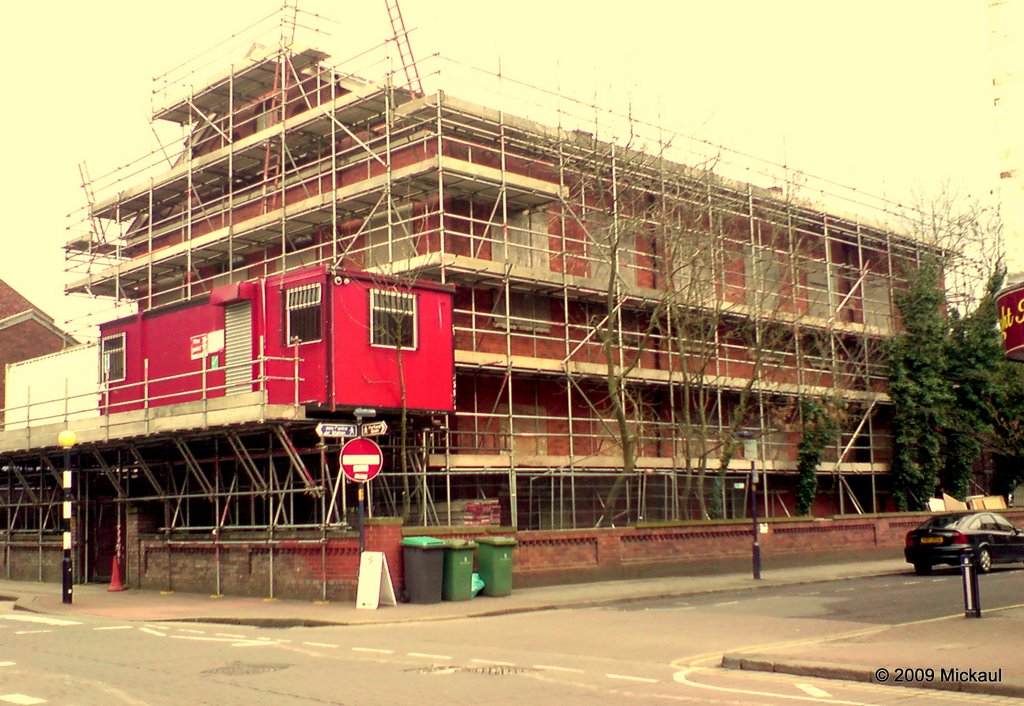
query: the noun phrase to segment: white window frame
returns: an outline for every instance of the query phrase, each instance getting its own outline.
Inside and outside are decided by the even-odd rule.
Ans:
[[[112,383],[124,381],[127,376],[126,337],[126,332],[118,332],[101,338],[99,349],[100,359],[99,363],[100,367],[100,380],[104,383]],[[121,365],[121,376],[116,378],[110,377],[109,372],[112,367],[109,362],[111,354],[119,353]],[[116,340],[120,340],[119,346],[112,349],[108,348],[108,343]]]
[[[284,290],[285,340],[285,345],[293,345],[292,322],[292,312],[315,308],[319,311],[318,329],[320,334],[318,338],[299,341],[299,345],[323,341],[322,283],[318,282],[301,285]]]
[[[413,293],[381,289],[371,289],[369,301],[370,307],[369,335],[371,347],[394,349],[418,350],[418,297]],[[378,329],[377,320],[379,313],[400,314],[408,315],[411,319],[412,325],[412,343],[408,347],[400,344],[382,343],[375,341]],[[410,306],[392,304],[391,302],[408,302]],[[384,302],[378,301],[384,298]]]

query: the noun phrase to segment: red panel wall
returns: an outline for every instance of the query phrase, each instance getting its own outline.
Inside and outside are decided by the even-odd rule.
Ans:
[[[336,279],[320,267],[282,274],[263,281],[246,293],[253,303],[253,359],[264,356],[263,364],[255,363],[257,379],[262,369],[271,403],[294,403],[344,407],[367,406],[389,409],[401,409],[403,384],[407,409],[441,411],[453,410],[453,373],[452,290],[438,285],[409,286],[394,280],[352,273]],[[109,413],[140,409],[148,396],[150,407],[196,400],[224,396],[224,350],[211,351],[197,360],[192,357],[192,337],[224,329],[224,307],[215,295],[216,304],[205,298],[192,303],[138,315],[101,325],[102,336],[125,332],[125,381],[111,383],[109,398],[102,401]],[[412,292],[417,298],[417,348],[405,350],[370,345],[370,290],[377,288]],[[288,289],[317,282],[321,283],[321,340],[289,345],[286,339],[285,298]]]
[[[102,325],[100,329],[103,337],[125,332],[125,380],[110,383],[109,398],[102,401],[107,412],[113,413],[142,408],[147,398],[150,407],[202,399],[205,391],[206,397],[219,397],[224,395],[223,351],[212,352],[196,359],[192,358],[192,337],[224,329],[224,309],[204,301],[196,304],[150,312]]]
[[[410,291],[417,297],[417,347],[413,350],[401,350],[370,345],[370,290],[394,288],[387,283],[344,277],[341,285],[333,286],[333,345],[336,377],[333,387],[335,403],[341,406],[366,405],[384,408],[400,408],[402,404],[402,381],[408,409],[453,411],[453,378],[454,374],[452,312],[452,296],[450,292],[431,288],[412,288],[400,287],[400,291]]]

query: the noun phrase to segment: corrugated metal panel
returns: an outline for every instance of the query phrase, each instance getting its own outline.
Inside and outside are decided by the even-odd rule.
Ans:
[[[226,395],[240,394],[252,391],[252,325],[251,302],[245,301],[226,305],[225,310],[225,373]]]

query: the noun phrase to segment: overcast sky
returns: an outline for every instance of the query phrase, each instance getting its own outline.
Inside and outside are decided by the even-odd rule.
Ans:
[[[420,59],[437,52],[491,70],[513,78],[627,111],[685,133],[871,193],[901,201],[935,192],[946,181],[965,194],[984,195],[997,185],[986,0],[840,0],[573,1],[401,0],[414,51]],[[7,81],[2,122],[4,245],[0,276],[61,322],[81,314],[87,302],[63,298],[66,215],[86,203],[77,165],[84,160],[95,178],[157,147],[149,121],[152,79],[281,8],[281,0],[141,2],[137,0],[96,0],[86,3],[18,3],[5,9],[7,36],[0,50]],[[331,3],[298,0],[300,8],[335,18],[321,44],[338,60],[390,36],[384,0],[336,0]]]

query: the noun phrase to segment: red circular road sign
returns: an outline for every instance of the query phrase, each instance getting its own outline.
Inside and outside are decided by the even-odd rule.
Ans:
[[[373,479],[380,472],[382,465],[382,453],[378,444],[369,438],[356,438],[347,442],[342,448],[340,454],[340,462],[342,470],[349,480],[360,483]]]

